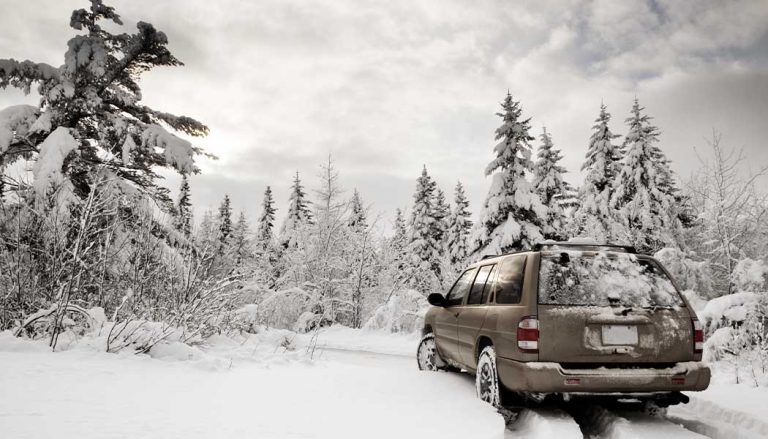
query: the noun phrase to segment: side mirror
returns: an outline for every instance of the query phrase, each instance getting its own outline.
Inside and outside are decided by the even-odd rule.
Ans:
[[[428,302],[432,305],[435,306],[439,306],[441,307],[445,305],[445,298],[442,294],[438,293],[431,293],[427,298]]]

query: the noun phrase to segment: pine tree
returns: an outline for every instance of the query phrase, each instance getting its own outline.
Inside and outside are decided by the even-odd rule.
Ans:
[[[404,259],[406,250],[408,243],[408,233],[406,223],[401,210],[397,207],[394,225],[394,234],[390,242],[394,253],[397,255],[400,260],[399,268],[402,268],[402,260]]]
[[[611,205],[617,212],[617,216],[624,229],[624,236],[642,252],[652,253],[665,246],[674,245],[673,231],[676,226],[670,213],[673,208],[674,199],[662,191],[659,186],[663,185],[664,173],[662,167],[666,165],[666,159],[662,160],[661,150],[655,145],[658,141],[658,129],[650,124],[650,117],[643,114],[639,102],[635,99],[630,116],[626,121],[630,128],[625,141],[626,154],[611,200]]]
[[[542,227],[546,220],[546,209],[525,176],[533,171],[530,142],[534,138],[529,134],[530,126],[530,119],[522,119],[522,110],[519,103],[508,93],[502,105],[503,112],[496,114],[502,118],[503,123],[496,131],[496,140],[500,141],[494,149],[496,158],[490,162],[485,171],[486,176],[493,175],[491,185],[472,239],[472,253],[478,256],[489,254],[498,254],[530,247],[543,238]]]
[[[424,165],[421,176],[417,180],[416,190],[414,194],[414,203],[409,225],[408,243],[407,247],[408,257],[404,271],[405,284],[425,294],[433,292],[440,286],[440,251],[438,243],[435,238],[434,196],[435,186]]]
[[[306,194],[299,178],[299,173],[296,172],[291,189],[287,216],[280,232],[280,239],[283,247],[288,247],[292,241],[295,246],[296,236],[301,227],[308,224],[312,224],[312,215],[309,206],[309,202],[306,198]]]
[[[187,175],[183,174],[178,198],[176,206],[176,229],[183,233],[186,238],[190,236],[192,228],[192,210],[190,198],[190,188]]]
[[[351,210],[348,222],[348,226],[354,231],[358,232],[366,230],[368,226],[367,223],[367,215],[359,192],[355,188],[350,204]]]
[[[251,260],[253,255],[252,251],[250,231],[250,226],[242,210],[238,215],[238,219],[233,228],[231,237],[232,245],[232,251],[234,258],[234,262],[236,266],[242,265],[246,262]]]
[[[562,174],[566,172],[565,168],[558,164],[563,158],[559,150],[555,149],[550,135],[544,127],[540,138],[542,143],[538,151],[538,159],[534,166],[534,188],[547,210],[547,220],[543,228],[543,234],[545,239],[561,240],[565,238],[565,226],[566,220],[564,208],[561,203],[566,202],[572,189],[569,184],[563,180]]]
[[[590,236],[599,242],[608,242],[615,239],[617,231],[617,223],[610,205],[614,182],[621,168],[622,153],[620,148],[613,144],[614,139],[621,137],[610,132],[609,124],[611,117],[605,105],[601,104],[600,113],[593,126],[593,132],[590,138],[586,159],[581,168],[586,174],[584,182],[579,189],[579,204],[574,213],[571,228],[573,234]]]
[[[262,208],[262,212],[258,220],[257,239],[257,247],[260,252],[264,252],[268,250],[273,242],[274,238],[273,232],[275,216],[276,211],[272,194],[271,187],[267,186],[264,193]]]
[[[47,192],[51,184],[61,185],[82,200],[89,194],[97,172],[115,177],[115,181],[141,187],[169,211],[174,206],[167,189],[156,183],[158,167],[173,168],[181,173],[197,172],[193,157],[202,152],[189,142],[167,131],[166,126],[190,136],[205,136],[209,128],[192,118],[174,115],[153,109],[141,103],[143,95],[139,85],[140,76],[155,67],[183,65],[167,50],[168,38],[150,24],[138,21],[136,34],[112,34],[101,23],[122,25],[122,21],[113,8],[103,4],[102,0],[91,0],[91,8],[75,10],[71,16],[70,27],[84,33],[69,40],[64,65],[56,68],[47,64],[7,59],[0,60],[0,90],[12,85],[28,94],[35,83],[40,97],[39,106],[19,105],[0,112],[0,126],[7,125],[12,135],[0,137],[0,163],[8,166],[19,160],[33,158],[37,162],[33,169],[35,189],[39,196]]]
[[[455,191],[454,207],[451,211],[448,223],[446,250],[448,254],[450,264],[454,266],[462,265],[468,254],[468,237],[472,227],[471,215],[468,209],[469,203],[467,199],[461,182],[459,181],[456,186]]]
[[[450,207],[446,200],[445,193],[439,188],[437,188],[436,182],[432,181],[436,190],[433,205],[433,216],[435,220],[433,230],[433,237],[438,246],[439,251],[441,255],[444,253],[445,247],[445,242],[450,212]]]
[[[219,239],[221,243],[226,243],[231,234],[233,229],[232,220],[232,211],[230,199],[228,195],[225,195],[223,200],[219,208],[218,212]]]

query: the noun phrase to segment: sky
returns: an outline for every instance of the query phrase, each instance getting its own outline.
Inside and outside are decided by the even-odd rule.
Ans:
[[[349,196],[356,187],[386,230],[392,221],[395,207],[409,209],[416,180],[424,164],[450,199],[458,179],[466,186],[473,212],[477,215],[491,181],[482,172],[492,157],[499,104],[508,91],[519,101],[537,139],[545,125],[563,154],[568,180],[577,185],[592,126],[602,101],[613,115],[611,130],[622,135],[633,99],[637,97],[661,131],[660,144],[683,182],[695,173],[714,129],[721,133],[724,145],[744,149],[750,167],[768,166],[768,2],[764,0],[575,1],[439,0],[290,0],[217,0],[107,1],[123,18],[122,32],[135,32],[136,21],[148,21],[167,34],[170,49],[186,66],[152,70],[142,78],[144,102],[154,108],[199,119],[211,128],[210,136],[194,141],[220,159],[198,161],[203,173],[190,179],[197,211],[216,207],[225,193],[252,221],[258,217],[265,185],[272,185],[281,222],[293,173],[298,172],[309,190],[317,186],[319,167],[331,155]],[[70,11],[89,5],[84,0],[0,0],[0,57],[62,65],[67,40],[76,33],[69,26]],[[36,99],[14,90],[0,90],[0,108]],[[175,190],[179,178],[168,173],[167,184]]]

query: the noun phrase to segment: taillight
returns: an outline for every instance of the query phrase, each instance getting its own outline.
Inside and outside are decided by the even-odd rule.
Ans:
[[[526,316],[519,322],[517,332],[517,343],[520,351],[526,353],[538,353],[539,328],[538,321],[536,316]]]
[[[703,352],[704,340],[704,334],[702,326],[700,322],[696,319],[692,319],[693,330],[694,348],[694,354],[700,354]]]

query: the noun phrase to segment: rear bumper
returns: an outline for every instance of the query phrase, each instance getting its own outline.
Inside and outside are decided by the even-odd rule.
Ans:
[[[588,369],[564,369],[558,363],[542,362],[523,362],[497,357],[497,367],[500,379],[503,385],[513,391],[541,393],[608,393],[617,392],[622,393],[678,391],[701,391],[708,387],[711,375],[710,369],[701,362],[689,362],[677,363],[674,367],[662,369],[647,368],[627,369],[606,368]]]

